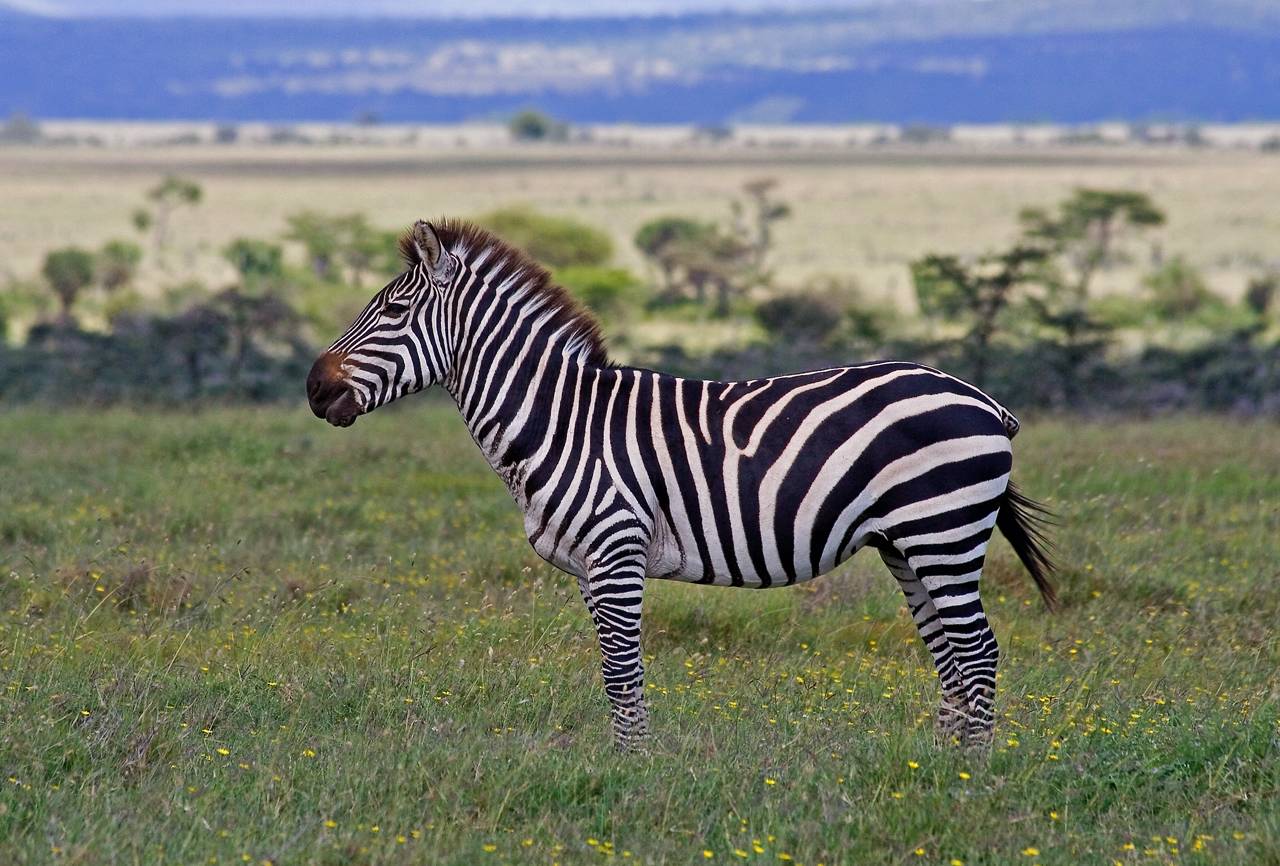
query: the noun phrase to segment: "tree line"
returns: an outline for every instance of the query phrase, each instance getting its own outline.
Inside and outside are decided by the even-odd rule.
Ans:
[[[932,253],[908,263],[919,316],[870,300],[852,274],[816,276],[798,285],[779,282],[771,266],[777,225],[793,213],[776,180],[760,177],[744,184],[719,221],[667,214],[641,225],[631,241],[647,265],[642,275],[617,265],[611,236],[580,221],[514,206],[478,216],[478,222],[551,268],[557,280],[604,319],[631,361],[709,378],[748,377],[885,356],[921,360],[966,378],[1012,405],[1094,410],[1225,409],[1280,414],[1280,348],[1276,337],[1280,276],[1259,270],[1240,303],[1229,304],[1209,289],[1202,275],[1181,256],[1167,257],[1151,237],[1167,220],[1165,212],[1144,192],[1081,188],[1051,208],[1025,209],[1007,246],[975,254]],[[193,399],[262,400],[294,398],[318,339],[328,339],[365,300],[353,287],[378,285],[400,270],[397,230],[374,227],[363,214],[291,213],[277,238],[235,238],[220,250],[237,278],[219,289],[178,277],[160,296],[143,298],[133,284],[148,257],[165,274],[182,274],[172,259],[182,211],[199,207],[204,191],[192,180],[169,176],[150,189],[132,219],[138,239],[114,239],[93,250],[70,246],[48,252],[37,281],[15,282],[0,297],[0,395],[13,399],[83,399],[173,402]],[[749,339],[697,354],[678,344],[643,345],[627,339],[637,319],[686,321],[693,316],[749,323]],[[1098,296],[1100,275],[1134,258],[1143,243],[1150,247],[1150,270],[1131,294]],[[5,318],[25,301],[37,316],[21,345],[10,342]]]

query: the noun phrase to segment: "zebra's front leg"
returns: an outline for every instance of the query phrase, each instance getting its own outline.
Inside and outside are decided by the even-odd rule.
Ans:
[[[617,747],[625,752],[642,750],[649,731],[648,714],[644,696],[644,675],[640,641],[643,582],[643,564],[590,572],[579,585],[596,629],[602,657],[602,669],[605,691],[611,706],[611,717]]]

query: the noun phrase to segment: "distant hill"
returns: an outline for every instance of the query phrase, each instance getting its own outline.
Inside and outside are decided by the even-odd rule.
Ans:
[[[1133,0],[1129,3],[1047,0],[934,1],[913,4],[870,2],[840,11],[724,13],[655,17],[421,19],[183,18],[55,18],[26,15],[0,5],[0,114],[111,119],[346,120],[369,114],[388,121],[449,122],[501,116],[531,104],[571,121],[721,124],[736,121],[952,123],[1127,120],[1228,121],[1280,118],[1280,10],[1261,0]]]

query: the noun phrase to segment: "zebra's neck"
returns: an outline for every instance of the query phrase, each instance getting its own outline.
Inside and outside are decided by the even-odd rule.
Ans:
[[[521,464],[552,436],[560,413],[557,407],[588,379],[598,377],[608,366],[595,322],[541,273],[503,267],[500,259],[487,268],[482,264],[468,269],[459,285],[453,306],[455,327],[452,365],[444,384],[456,403],[470,433],[490,463],[515,494]]]

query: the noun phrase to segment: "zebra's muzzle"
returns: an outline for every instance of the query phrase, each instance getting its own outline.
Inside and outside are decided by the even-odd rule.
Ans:
[[[307,393],[310,406],[315,415],[338,427],[349,427],[362,412],[352,391],[340,373],[340,360],[331,353],[325,353],[314,364],[307,378]]]

